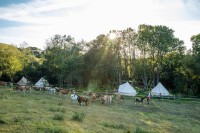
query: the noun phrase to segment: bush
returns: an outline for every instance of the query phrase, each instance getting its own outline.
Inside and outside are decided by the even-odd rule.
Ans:
[[[72,118],[72,120],[82,122],[85,117],[85,113],[80,112],[82,113],[75,112],[75,113]]]
[[[56,120],[60,120],[58,121],[64,120],[64,116],[65,115],[61,114],[56,113],[56,115],[55,113],[53,119]]]

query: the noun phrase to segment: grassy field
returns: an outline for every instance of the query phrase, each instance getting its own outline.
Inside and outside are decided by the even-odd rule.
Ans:
[[[128,98],[118,103],[114,102],[110,105],[102,105],[98,100],[94,103],[90,103],[89,107],[83,106],[79,106],[78,103],[71,103],[70,99],[70,95],[60,97],[57,95],[52,95],[47,93],[41,94],[35,92],[24,94],[20,92],[16,92],[11,89],[0,87],[0,133],[71,133],[147,133],[151,132],[170,133],[196,133],[200,132],[200,101],[184,101],[164,100],[153,99],[150,101],[150,105],[145,104],[139,104],[135,105],[132,98]]]

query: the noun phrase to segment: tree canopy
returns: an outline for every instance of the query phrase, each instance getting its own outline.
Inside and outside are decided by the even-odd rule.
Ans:
[[[101,34],[89,42],[81,41],[77,43],[71,35],[55,35],[46,41],[46,47],[43,51],[34,47],[29,47],[27,43],[23,43],[20,48],[11,45],[0,43],[0,76],[1,80],[13,81],[15,82],[23,76],[28,77],[34,84],[39,78],[44,77],[52,84],[56,86],[63,86],[70,87],[76,85],[81,85],[86,86],[94,80],[101,84],[111,84],[113,83],[120,84],[127,81],[131,82],[133,86],[138,86],[144,90],[148,90],[155,86],[160,80],[171,92],[178,93],[182,93],[196,95],[200,95],[200,34],[191,36],[192,49],[187,51],[184,46],[184,42],[175,36],[173,30],[166,26],[158,25],[155,26],[143,24],[139,26],[137,31],[131,28],[129,28],[122,30],[112,30],[106,34]]]

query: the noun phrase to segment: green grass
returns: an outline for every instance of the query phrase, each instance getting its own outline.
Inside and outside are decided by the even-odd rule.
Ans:
[[[103,133],[164,133],[174,133],[178,132],[185,133],[196,133],[200,131],[200,101],[188,101],[182,100],[178,101],[164,99],[160,102],[157,98],[150,101],[150,105],[147,105],[145,100],[144,104],[134,104],[134,99],[130,97],[125,97],[125,100],[118,102],[114,102],[110,105],[103,105],[98,100],[93,103],[91,101],[89,106],[79,106],[78,102],[71,103],[69,94],[66,96],[51,95],[47,93],[40,94],[34,91],[31,93],[24,94],[20,92],[16,92],[11,89],[0,87],[0,132],[3,133],[51,133],[96,133],[94,132]]]
[[[82,122],[86,115],[84,114],[86,113],[80,112],[75,112],[75,113],[72,118],[72,120]]]

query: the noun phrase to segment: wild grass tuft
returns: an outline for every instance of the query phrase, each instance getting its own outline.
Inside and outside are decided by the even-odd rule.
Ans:
[[[50,109],[49,107],[49,111],[54,112],[60,112],[65,113],[67,111],[63,108],[55,108],[51,107]]]
[[[147,131],[138,127],[137,127],[134,133],[153,133],[151,132]]]
[[[13,117],[12,120],[15,124],[16,123],[21,121],[23,120],[19,117]]]
[[[125,129],[126,127],[122,124],[114,124],[104,123],[103,126],[105,127],[117,129]]]
[[[64,120],[64,115],[59,113],[55,113],[53,117],[54,120],[59,120],[60,121]]]
[[[60,106],[64,105],[64,103],[60,101],[58,104]]]
[[[54,128],[37,128],[36,132],[40,132],[49,133],[68,133],[67,129],[64,129],[60,127],[56,127]]]
[[[76,112],[75,113],[72,117],[72,120],[82,122],[86,115],[84,114],[86,113],[80,112],[82,113]]]

